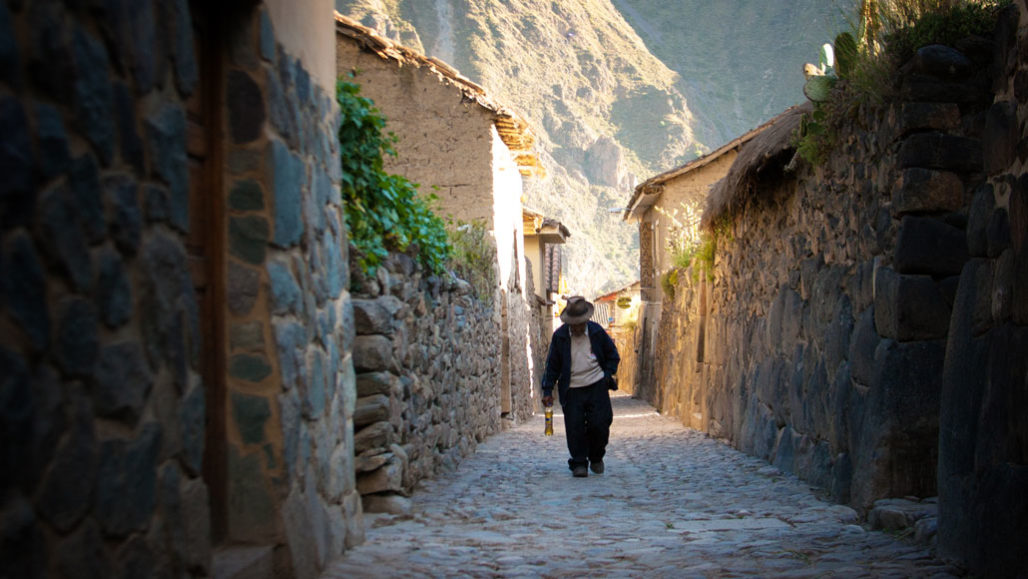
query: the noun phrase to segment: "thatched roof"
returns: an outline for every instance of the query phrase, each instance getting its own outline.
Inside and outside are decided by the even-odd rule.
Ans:
[[[515,161],[524,176],[542,171],[534,148],[535,138],[527,122],[511,109],[500,104],[487,94],[484,88],[463,76],[450,65],[434,57],[428,57],[412,49],[396,43],[380,35],[374,30],[336,12],[335,17],[337,34],[353,39],[363,49],[400,65],[410,65],[431,70],[444,82],[453,85],[461,91],[463,102],[473,102],[493,113],[493,121],[500,138],[515,156]]]
[[[623,215],[624,220],[639,218],[653,205],[658,201],[663,192],[666,183],[672,180],[708,165],[730,151],[737,150],[755,138],[776,123],[784,115],[780,115],[719,147],[719,148],[684,165],[649,178],[635,188]],[[732,167],[739,163],[737,159]]]
[[[727,175],[714,185],[708,198],[701,222],[701,228],[709,228],[719,218],[742,206],[755,192],[755,186],[762,176],[773,170],[782,172],[791,159],[795,148],[792,144],[792,135],[799,126],[803,115],[812,110],[812,105],[808,102],[802,105],[792,107],[762,126],[759,133],[741,148]]]
[[[764,127],[762,126],[732,140],[719,148],[684,165],[654,176],[636,186],[623,214],[623,220],[638,219],[653,205],[658,201],[664,190],[665,184],[670,181],[704,167],[729,152],[738,148],[759,133]]]

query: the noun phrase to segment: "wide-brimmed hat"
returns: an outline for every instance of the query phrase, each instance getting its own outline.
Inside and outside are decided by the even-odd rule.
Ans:
[[[566,324],[579,324],[587,322],[591,317],[594,311],[594,305],[588,301],[582,296],[572,296],[567,299],[567,304],[560,316],[561,321]]]

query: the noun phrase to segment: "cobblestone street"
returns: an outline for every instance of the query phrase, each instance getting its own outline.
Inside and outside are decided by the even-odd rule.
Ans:
[[[324,577],[634,577],[729,577],[752,576],[799,577],[950,577],[958,572],[933,558],[927,548],[885,533],[864,530],[852,509],[823,501],[802,481],[662,416],[646,404],[623,395],[614,398],[615,418],[603,474],[575,480],[566,466],[566,448],[559,414],[555,420],[555,437],[544,437],[542,415],[487,440],[453,472],[424,483],[414,495],[411,516],[367,515],[367,540],[330,566]]]

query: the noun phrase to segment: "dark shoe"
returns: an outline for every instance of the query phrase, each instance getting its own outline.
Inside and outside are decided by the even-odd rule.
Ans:
[[[588,477],[588,471],[585,465],[581,465],[573,467],[572,472],[574,477]]]
[[[595,461],[590,463],[590,467],[593,472],[597,474],[601,474],[605,471],[603,460]]]

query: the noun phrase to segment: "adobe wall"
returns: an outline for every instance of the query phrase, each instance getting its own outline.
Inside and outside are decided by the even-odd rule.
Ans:
[[[719,237],[714,282],[690,282],[690,275],[680,275],[674,300],[665,300],[659,331],[654,382],[643,394],[661,410],[827,490],[833,499],[865,510],[882,497],[939,495],[938,550],[982,573],[1005,575],[1025,567],[1026,484],[1028,436],[1015,408],[1023,409],[1028,381],[1028,318],[1028,250],[1025,238],[1028,195],[1023,188],[1025,129],[1025,28],[1015,8],[1004,13],[994,43],[966,43],[964,52],[936,47],[921,51],[899,80],[903,99],[882,109],[862,109],[823,168],[802,165],[794,175],[765,171],[745,205],[730,215],[726,234]]]
[[[350,80],[361,85],[361,94],[371,99],[386,119],[385,130],[397,136],[396,155],[384,158],[384,170],[402,175],[418,185],[420,194],[437,196],[432,208],[441,216],[460,222],[481,221],[492,230],[497,243],[500,279],[522,284],[525,276],[523,259],[513,259],[512,255],[524,256],[521,209],[522,177],[509,149],[500,138],[494,123],[495,113],[474,102],[465,101],[461,88],[429,66],[410,60],[387,59],[364,49],[353,39],[340,34],[336,38],[339,78],[347,79],[350,71],[357,71],[356,77]],[[517,263],[517,273],[510,268]]]
[[[361,85],[361,94],[372,99],[387,120],[386,131],[395,133],[399,139],[395,146],[398,156],[385,159],[385,170],[402,175],[420,185],[421,193],[438,195],[440,212],[461,221],[483,220],[492,223],[493,151],[493,113],[475,103],[463,102],[460,88],[427,66],[421,67],[412,62],[401,63],[364,50],[352,39],[337,35],[337,74],[342,78],[352,71],[359,72],[352,81]]]
[[[708,164],[683,176],[669,180],[664,184],[661,196],[653,208],[649,209],[643,219],[647,221],[653,221],[655,225],[654,232],[655,256],[654,265],[657,276],[673,266],[672,259],[667,249],[669,218],[656,210],[656,206],[665,211],[682,219],[682,203],[697,203],[696,211],[702,211],[702,203],[707,197],[711,187],[727,173],[737,155],[736,150],[727,152]]]

